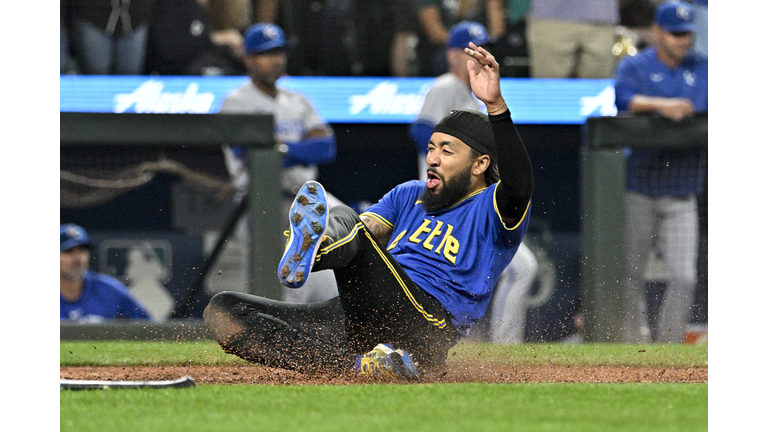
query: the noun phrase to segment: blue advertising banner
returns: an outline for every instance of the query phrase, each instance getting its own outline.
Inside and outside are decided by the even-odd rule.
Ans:
[[[248,81],[246,77],[166,76],[104,76],[60,75],[60,112],[161,113],[216,113],[228,94]],[[330,123],[411,123],[416,117],[435,78],[306,77],[283,77],[278,84],[283,87],[302,94],[314,104],[321,116]],[[615,115],[613,79],[540,79],[502,78],[502,92],[516,122],[520,124],[583,124],[588,117]]]

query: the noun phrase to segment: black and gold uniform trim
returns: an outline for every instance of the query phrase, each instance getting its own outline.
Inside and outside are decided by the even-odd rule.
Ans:
[[[351,241],[358,233],[362,228],[365,235],[381,258],[385,262],[391,273],[395,278],[408,299],[415,308],[427,321],[441,329],[446,327],[447,324],[445,319],[438,319],[428,312],[421,306],[413,295],[405,282],[399,274],[385,252],[381,248],[371,234],[365,229],[362,222],[358,222],[353,228],[350,233],[338,241],[333,243],[326,247],[320,249],[318,253],[318,259],[323,256],[336,249],[343,246]]]

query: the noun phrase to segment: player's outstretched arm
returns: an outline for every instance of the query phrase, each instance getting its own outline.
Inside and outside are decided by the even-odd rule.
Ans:
[[[499,64],[487,50],[470,42],[470,47],[464,50],[482,66],[478,67],[474,61],[468,61],[467,66],[469,70],[471,88],[476,97],[486,104],[497,148],[497,162],[500,178],[500,183],[496,191],[496,198],[499,212],[506,222],[514,226],[525,216],[533,192],[533,170],[524,144],[512,120],[507,106],[501,94]]]

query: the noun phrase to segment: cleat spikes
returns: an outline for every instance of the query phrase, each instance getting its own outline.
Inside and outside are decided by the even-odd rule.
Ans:
[[[315,242],[313,238],[309,236],[305,236],[302,242],[301,248],[300,251],[302,252],[308,250]]]
[[[320,258],[317,253],[325,233],[328,221],[328,213],[325,192],[321,184],[317,182],[311,181],[304,184],[299,191],[291,207],[289,215],[290,229],[288,236],[288,241],[282,258],[278,267],[279,271],[277,275],[283,285],[292,288],[299,288],[304,284],[313,266]]]

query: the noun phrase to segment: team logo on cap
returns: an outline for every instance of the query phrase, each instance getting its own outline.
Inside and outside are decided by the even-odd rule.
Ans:
[[[264,27],[263,31],[263,35],[265,39],[269,40],[273,40],[278,38],[279,37],[279,33],[275,25],[269,25]]]
[[[690,9],[689,9],[684,5],[680,4],[676,9],[676,15],[682,20],[686,22],[693,20],[691,14]]]
[[[72,239],[80,239],[84,237],[84,233],[78,228],[74,226],[70,226],[66,228],[65,232],[68,237]]]
[[[468,26],[467,31],[471,37],[472,39],[476,39],[483,38],[485,34],[484,30],[482,26],[478,24],[470,24],[472,25]]]

